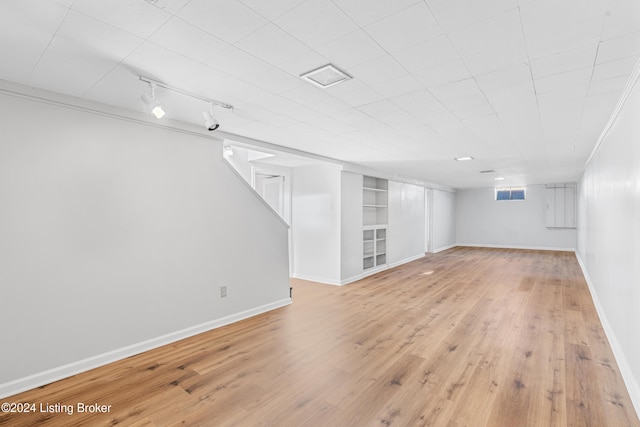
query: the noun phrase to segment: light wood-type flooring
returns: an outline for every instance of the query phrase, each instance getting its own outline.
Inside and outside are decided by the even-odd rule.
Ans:
[[[539,426],[640,426],[574,254],[561,252],[465,248],[454,248],[342,287],[293,280],[292,305],[45,386],[1,401],[73,404],[80,402],[112,405],[109,414],[0,414],[0,426],[68,425],[199,426],[497,426],[504,427]]]

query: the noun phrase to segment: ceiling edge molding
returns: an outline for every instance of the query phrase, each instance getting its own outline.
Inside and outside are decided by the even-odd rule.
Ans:
[[[608,121],[600,135],[594,147],[583,168],[583,173],[595,156],[604,140],[608,135],[615,122],[617,121],[619,114],[637,85],[640,78],[640,59],[636,63],[633,71],[627,82],[618,102]]]
[[[224,141],[219,137],[214,135],[204,129],[200,132],[194,126],[179,121],[168,119],[163,119],[162,123],[144,114],[134,111],[112,106],[94,101],[83,99],[20,84],[0,79],[0,94],[26,99],[45,104],[57,106],[63,108],[79,111],[152,127],[164,129],[176,132],[205,138],[219,142]]]

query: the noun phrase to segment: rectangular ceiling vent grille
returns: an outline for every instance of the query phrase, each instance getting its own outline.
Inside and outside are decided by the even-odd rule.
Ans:
[[[330,63],[326,65],[300,75],[300,77],[321,88],[326,88],[353,78]]]
[[[483,170],[479,172],[483,174],[489,173],[493,173],[496,171],[494,170]]]

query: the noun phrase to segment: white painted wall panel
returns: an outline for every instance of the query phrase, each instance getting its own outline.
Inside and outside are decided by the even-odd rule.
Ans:
[[[341,201],[340,166],[331,164],[318,164],[295,168],[293,172],[292,185],[292,237],[294,256],[294,263],[293,273],[294,277],[328,283],[338,284],[340,280],[340,257]]]
[[[363,272],[363,249],[362,220],[363,210],[362,206],[363,198],[363,175],[346,172],[341,172],[341,179],[341,282],[347,281],[353,278],[358,278]]]
[[[0,334],[3,348],[0,352],[0,394],[2,385],[129,346],[289,298],[287,228],[222,160],[220,143],[208,138],[0,93],[0,115],[3,119],[0,146],[0,283]],[[228,296],[221,300],[219,286],[228,286]]]
[[[556,193],[549,193],[549,189],[545,189],[545,185],[529,185],[526,190],[526,201],[495,201],[494,188],[467,189],[456,191],[456,242],[461,245],[471,245],[505,247],[536,248],[568,250],[574,250],[576,243],[576,229],[551,229],[546,227],[547,213],[547,197],[556,197]]]
[[[387,244],[387,262],[393,266],[424,255],[425,250],[424,245],[424,221],[424,188],[415,185],[393,181],[389,181],[389,190],[388,194],[389,200],[389,220]]]
[[[589,280],[605,328],[638,413],[640,413],[640,146],[640,87],[636,84],[613,125],[585,170],[579,187],[578,220],[578,253]]]
[[[437,252],[441,250],[455,246],[456,242],[456,193],[441,190],[437,189],[433,189],[433,205],[432,209],[433,215],[433,251]]]

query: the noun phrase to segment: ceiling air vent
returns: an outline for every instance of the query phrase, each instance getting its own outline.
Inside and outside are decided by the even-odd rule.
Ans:
[[[479,172],[483,174],[489,173],[493,173],[496,171],[494,170],[483,170]]]
[[[353,78],[331,64],[326,65],[300,75],[300,77],[321,88],[326,88]]]

